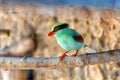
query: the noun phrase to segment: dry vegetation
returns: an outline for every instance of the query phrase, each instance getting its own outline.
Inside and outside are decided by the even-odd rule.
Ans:
[[[34,52],[34,57],[43,57],[60,56],[63,51],[64,51],[56,42],[54,37],[50,38],[47,35],[50,30],[52,25],[57,22],[68,22],[71,28],[75,29],[84,37],[85,43],[95,50],[100,51],[111,50],[120,48],[120,14],[119,10],[103,9],[97,8],[77,7],[71,6],[73,7],[67,6],[46,6],[34,5],[18,4],[14,5],[10,4],[1,4],[0,7],[0,29],[2,28],[6,29],[10,29],[10,33],[9,37],[0,37],[0,42],[1,40],[0,47],[2,49],[6,48],[5,47],[10,45],[26,36],[28,34],[26,30],[30,26],[35,30],[37,43],[37,47],[35,51]],[[120,65],[114,63],[110,63],[108,64],[101,64],[89,66],[83,67],[85,68],[80,68],[60,69],[42,69],[38,71],[35,71],[35,76],[34,80],[120,80],[120,68],[119,70]],[[25,73],[17,73],[19,71],[13,71],[11,77],[11,80],[26,80],[24,74],[27,74]],[[80,53],[86,53],[82,50],[80,50]],[[12,76],[15,72],[16,74],[12,77]],[[20,77],[19,78],[19,79],[16,78]]]

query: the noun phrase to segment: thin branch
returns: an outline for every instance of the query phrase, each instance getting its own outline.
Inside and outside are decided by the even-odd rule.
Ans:
[[[59,57],[42,58],[34,58],[30,57],[26,58],[21,61],[21,58],[19,57],[0,57],[0,68],[5,69],[34,69],[49,68],[65,68],[76,67],[80,67],[88,65],[92,65],[101,63],[105,63],[112,62],[112,61],[118,63],[116,62],[120,62],[120,49],[116,49],[118,50],[113,50],[101,52],[99,52],[91,54],[85,54],[79,55],[75,57],[70,56],[66,56],[64,60],[62,61],[59,60]]]

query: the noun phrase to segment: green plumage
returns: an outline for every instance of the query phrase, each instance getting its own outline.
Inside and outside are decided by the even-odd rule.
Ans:
[[[69,28],[65,28],[63,29],[62,29],[56,32],[55,34],[56,40],[57,38],[57,43],[63,48],[68,51],[73,50],[78,50],[83,47],[84,43],[81,43],[75,40],[74,37],[75,36],[79,36],[79,34],[74,30]]]

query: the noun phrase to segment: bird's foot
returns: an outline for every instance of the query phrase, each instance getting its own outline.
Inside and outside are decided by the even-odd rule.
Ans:
[[[78,50],[73,54],[72,55],[74,58],[77,54],[78,52]]]
[[[61,55],[63,56],[60,56],[60,61],[62,61],[63,60],[65,56],[68,56],[66,55],[68,52],[67,50],[66,52]]]
[[[74,53],[76,54],[72,54],[73,58],[74,57],[78,54]]]
[[[68,55],[63,55],[61,56],[60,57],[60,61],[63,61],[64,57]]]

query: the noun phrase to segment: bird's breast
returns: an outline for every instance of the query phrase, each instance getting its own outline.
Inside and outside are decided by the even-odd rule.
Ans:
[[[57,39],[57,43],[63,48],[68,51],[73,50],[79,50],[82,46],[84,44],[76,41],[75,40],[71,35],[62,35],[58,37],[55,38]]]

